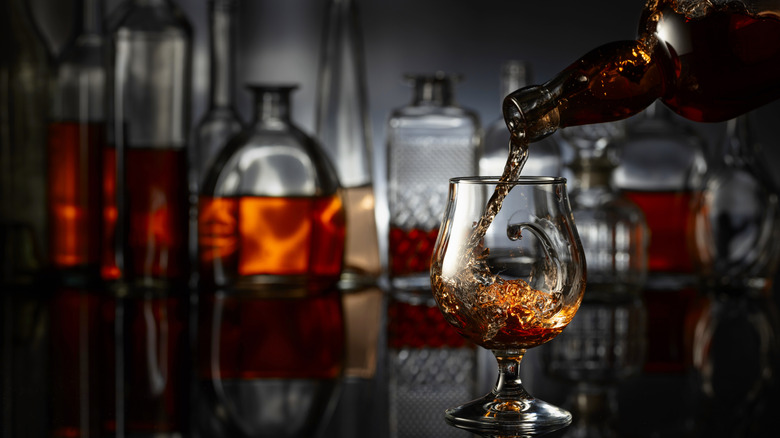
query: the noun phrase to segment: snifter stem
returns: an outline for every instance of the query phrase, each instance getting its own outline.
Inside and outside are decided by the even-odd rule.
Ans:
[[[495,387],[492,392],[495,397],[495,401],[487,408],[491,411],[519,411],[527,409],[527,405],[523,402],[532,398],[522,385],[520,374],[520,363],[523,358],[526,351],[524,348],[517,350],[494,350],[493,353],[498,361],[499,375]]]

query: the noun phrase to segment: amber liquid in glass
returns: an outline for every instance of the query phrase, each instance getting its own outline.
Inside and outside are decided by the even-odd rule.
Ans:
[[[232,281],[240,281],[239,277],[260,276],[303,276],[309,278],[308,286],[318,289],[333,285],[340,275],[344,250],[345,222],[341,198],[335,195],[323,197],[278,197],[256,196],[226,197],[201,197],[199,203],[200,210],[198,223],[199,249],[199,262],[202,281],[206,284],[225,285]]]
[[[407,229],[391,226],[389,232],[390,271],[393,276],[401,276],[427,272],[430,268],[430,262],[436,240],[439,230],[438,228],[427,230],[417,228]]]
[[[189,268],[188,245],[188,198],[186,150],[182,148],[151,148],[127,147],[125,155],[125,192],[127,205],[126,230],[125,279],[153,278],[186,282]],[[116,149],[109,147],[104,152],[105,169],[104,176],[104,245],[102,270],[104,278],[115,279],[120,275],[114,255],[115,238],[114,234],[117,216],[116,197]]]
[[[101,240],[100,231],[102,204],[101,179],[103,162],[101,157],[105,142],[105,131],[103,123],[87,123],[65,121],[50,123],[48,129],[48,196],[50,252],[50,261],[55,268],[98,266],[100,262]]]

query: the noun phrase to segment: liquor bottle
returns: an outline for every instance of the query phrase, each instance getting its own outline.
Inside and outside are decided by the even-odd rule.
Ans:
[[[458,335],[444,319],[434,301],[430,287],[430,260],[448,195],[448,179],[453,176],[478,174],[478,160],[481,153],[481,125],[475,113],[455,103],[453,85],[458,76],[437,73],[432,75],[407,76],[415,88],[411,104],[393,111],[388,120],[387,140],[389,231],[388,235],[390,292],[387,307],[387,356],[386,363],[390,437],[427,436],[451,436],[458,432],[443,422],[431,422],[446,408],[476,395],[476,348]],[[454,380],[465,384],[450,385]]]
[[[694,267],[695,248],[692,236],[693,200],[698,196],[706,169],[705,140],[685,121],[659,102],[651,105],[641,114],[627,121],[625,139],[620,150],[620,164],[613,174],[615,186],[643,211],[650,234],[647,264],[647,277],[642,292],[643,303],[647,316],[647,343],[646,358],[642,372],[631,382],[641,388],[625,388],[625,394],[632,400],[622,412],[621,419],[628,428],[634,420],[643,422],[643,429],[647,434],[658,433],[674,436],[684,432],[690,426],[689,409],[680,409],[656,422],[643,415],[642,404],[634,400],[635,391],[645,391],[653,396],[675,394],[683,405],[694,403],[688,390],[692,381],[691,364],[692,322],[701,308],[697,290],[698,280]],[[642,416],[639,420],[631,415]]]
[[[693,121],[708,122],[725,121],[776,99],[780,94],[780,22],[777,17],[780,4],[776,1],[755,1],[660,0],[647,2],[641,14],[637,39],[611,42],[592,50],[543,85],[527,87],[514,92],[505,99],[503,113],[512,131],[522,131],[530,141],[540,139],[561,127],[618,120],[638,113],[658,98],[677,113]]]
[[[102,154],[105,147],[105,80],[104,39],[102,31],[102,3],[95,0],[85,0],[77,7],[75,35],[65,46],[56,66],[47,143],[48,167],[49,259],[55,277],[54,292],[50,308],[52,381],[52,436],[98,436],[100,432],[100,385],[106,382],[100,375],[98,331],[101,241],[102,203]]]
[[[198,417],[198,431],[206,436],[300,437],[313,436],[321,424],[343,368],[344,332],[340,293],[336,287],[342,271],[345,234],[344,208],[336,170],[318,143],[291,121],[290,94],[296,87],[283,85],[251,85],[255,97],[254,122],[227,142],[207,174],[200,196],[198,231],[200,284],[197,377],[202,396]]]
[[[235,17],[238,0],[209,0],[209,25],[210,31],[209,46],[210,50],[209,69],[210,74],[209,91],[209,105],[207,111],[200,120],[195,130],[196,156],[194,170],[197,185],[201,184],[207,170],[216,155],[228,139],[241,130],[243,124],[234,106],[233,86],[235,61],[235,42],[236,34]]]
[[[643,365],[645,342],[645,315],[640,296],[647,272],[648,229],[642,210],[612,186],[612,175],[618,164],[616,150],[623,138],[624,126],[619,122],[565,128],[560,131],[562,140],[571,146],[575,157],[568,166],[572,174],[570,196],[572,210],[587,261],[588,282],[583,300],[576,317],[556,340],[543,347],[545,370],[552,377],[569,385],[568,398],[574,420],[565,436],[616,437],[615,423],[620,407],[616,402],[616,391],[621,382],[637,374]]]
[[[0,360],[2,375],[0,382],[0,436],[7,438],[21,436],[44,436],[48,435],[49,402],[48,392],[49,354],[48,301],[50,297],[45,271],[46,263],[46,172],[45,139],[51,59],[34,19],[29,2],[13,0],[0,3],[0,291],[0,306],[2,313]]]
[[[371,129],[368,107],[364,52],[358,0],[330,0],[325,18],[320,58],[316,107],[316,134],[335,166],[342,188],[346,218],[346,242],[342,275],[338,286],[341,291],[346,335],[346,353],[343,377],[339,391],[338,404],[326,433],[346,438],[363,436],[378,432],[383,410],[376,402],[380,382],[377,373],[382,322],[381,318],[383,295],[377,284],[381,269],[375,209]],[[365,406],[358,411],[354,406]]]
[[[483,176],[493,176],[502,175],[506,164],[509,147],[510,134],[502,115],[487,126],[484,136],[484,151],[479,161],[479,173]],[[523,175],[550,176],[560,176],[563,169],[560,147],[556,136],[549,136],[534,143],[523,168]],[[532,77],[531,65],[528,61],[509,60],[503,64],[501,79],[501,100],[512,92],[531,83]],[[495,373],[493,368],[491,363],[491,373]]]
[[[143,433],[188,435],[189,377],[187,371],[188,349],[189,265],[187,137],[189,132],[191,61],[191,27],[181,10],[170,0],[134,0],[113,17],[108,65],[109,107],[109,141],[104,153],[104,224],[106,248],[102,268],[103,279],[110,284],[115,302],[114,312],[107,312],[107,324],[112,325],[116,340],[106,351],[114,353],[115,387],[115,417],[104,420],[105,433],[130,434]]]
[[[725,135],[718,149],[718,159],[704,178],[702,190],[695,203],[694,214],[698,272],[701,277],[701,293],[706,299],[706,304],[697,321],[693,346],[694,367],[698,375],[700,402],[697,420],[703,436],[755,436],[770,430],[774,410],[771,404],[778,391],[778,384],[773,375],[780,363],[780,329],[777,318],[777,308],[771,294],[780,254],[772,243],[778,239],[780,214],[778,195],[767,172],[759,162],[762,150],[752,128],[752,113],[727,121]]]

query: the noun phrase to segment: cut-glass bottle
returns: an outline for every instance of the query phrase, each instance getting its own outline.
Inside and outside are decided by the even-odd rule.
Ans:
[[[429,75],[408,76],[414,87],[412,104],[393,111],[388,121],[387,146],[389,221],[389,273],[391,288],[387,308],[387,389],[389,397],[389,429],[392,437],[421,436],[454,436],[460,432],[442,422],[427,421],[463,399],[473,398],[476,391],[476,350],[445,321],[434,301],[430,287],[430,262],[442,215],[448,199],[448,181],[450,177],[478,174],[478,158],[481,153],[481,125],[476,113],[455,103],[453,86],[458,77],[440,73]],[[453,381],[464,382],[456,386],[449,383]],[[455,366],[441,366],[448,363],[459,364]]]

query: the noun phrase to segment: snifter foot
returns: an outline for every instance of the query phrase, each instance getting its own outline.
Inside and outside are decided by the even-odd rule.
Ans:
[[[543,435],[568,426],[572,420],[571,414],[567,411],[540,400],[531,397],[521,400],[505,400],[497,397],[493,392],[484,397],[445,411],[445,419],[449,425],[483,436],[518,437],[525,437]]]

